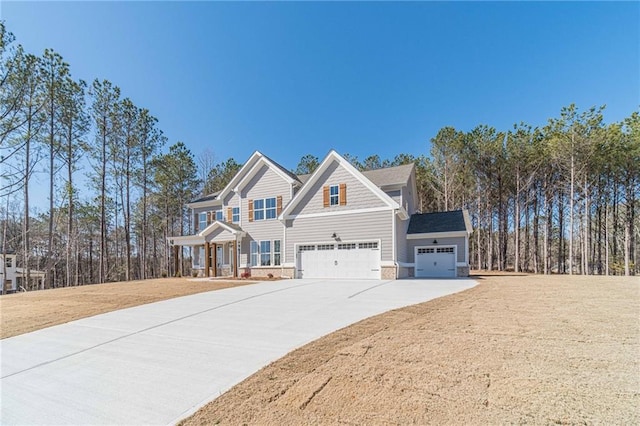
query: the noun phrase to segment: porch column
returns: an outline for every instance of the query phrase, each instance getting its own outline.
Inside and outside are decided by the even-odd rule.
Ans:
[[[205,242],[204,254],[205,260],[204,258],[205,277],[209,277],[210,275],[210,270],[209,272],[210,264],[210,246],[209,242]]]
[[[231,244],[233,248],[233,266],[234,264],[233,271],[233,276],[234,278],[238,278],[238,255],[237,244],[238,244],[237,240],[233,242],[231,242]]]
[[[179,268],[179,252],[180,246],[176,245],[174,245],[174,276],[178,276]]]
[[[217,277],[217,243],[213,243],[213,276],[216,277]]]

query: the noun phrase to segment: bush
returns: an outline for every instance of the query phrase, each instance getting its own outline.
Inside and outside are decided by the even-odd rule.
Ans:
[[[273,279],[274,277],[272,273],[270,273],[266,276],[270,279]]]
[[[251,276],[250,272],[244,272],[241,274],[241,278],[246,279],[250,277]]]
[[[192,276],[193,278],[197,278],[198,274],[198,272],[196,271],[192,271]]]
[[[161,275],[162,278],[167,278],[167,274],[166,272],[162,272]]]

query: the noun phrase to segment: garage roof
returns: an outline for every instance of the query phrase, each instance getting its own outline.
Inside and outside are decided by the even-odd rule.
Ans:
[[[410,219],[407,234],[424,234],[450,232],[471,232],[471,229],[467,229],[467,226],[463,210],[458,210],[454,211],[441,212],[418,214],[413,214]]]

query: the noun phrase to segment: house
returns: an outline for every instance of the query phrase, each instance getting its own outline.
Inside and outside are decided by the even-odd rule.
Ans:
[[[22,268],[17,266],[16,255],[14,251],[7,251],[4,253],[0,253],[0,277],[1,289],[3,294],[12,293],[25,286],[26,280],[26,271]],[[31,270],[29,272],[29,277],[31,281],[36,283],[38,287],[41,287],[44,279],[45,273],[41,271]]]
[[[467,211],[444,212],[429,214],[418,214],[415,168],[413,164],[361,172],[335,151],[331,151],[312,174],[297,176],[258,151],[253,154],[224,189],[189,203],[195,225],[194,235],[169,237],[169,242],[178,250],[182,247],[191,247],[193,267],[201,276],[237,276],[245,271],[254,276],[274,275],[295,278],[355,278],[388,279],[411,277],[453,277],[469,275],[468,249],[471,226]]]

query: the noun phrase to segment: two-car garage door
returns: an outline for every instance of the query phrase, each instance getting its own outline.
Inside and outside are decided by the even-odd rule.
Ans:
[[[359,278],[380,279],[380,255],[379,242],[367,242],[332,243],[318,244],[303,244],[298,246],[297,255],[299,278]]]
[[[437,247],[419,247],[415,248],[415,277],[456,277],[456,252],[454,246],[446,247],[439,246]]]

